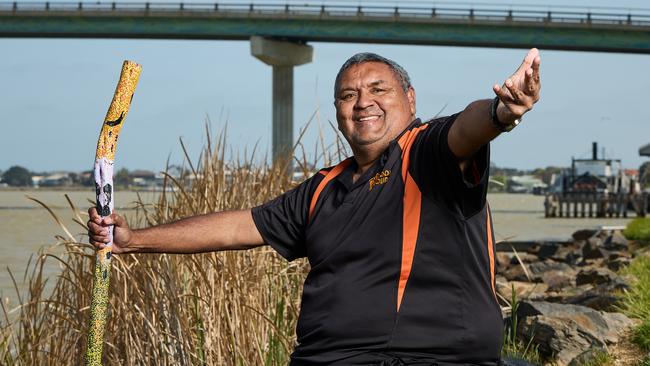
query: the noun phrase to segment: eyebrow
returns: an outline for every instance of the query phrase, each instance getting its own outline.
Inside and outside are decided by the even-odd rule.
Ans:
[[[368,86],[371,87],[377,86],[382,84],[386,83],[386,81],[381,79],[369,83]],[[353,87],[344,87],[339,90],[339,93],[346,91],[353,90],[357,90]]]

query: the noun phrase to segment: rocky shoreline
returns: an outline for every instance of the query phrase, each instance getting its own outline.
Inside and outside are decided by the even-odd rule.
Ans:
[[[623,335],[636,325],[638,321],[623,314],[620,307],[625,292],[630,286],[632,279],[619,274],[620,270],[630,264],[634,255],[633,246],[623,235],[620,230],[581,230],[574,233],[572,240],[564,242],[501,242],[496,245],[496,259],[497,265],[496,288],[501,304],[509,311],[513,296],[513,290],[517,300],[516,313],[504,312],[506,327],[516,324],[516,333],[519,341],[537,346],[538,354],[557,365],[580,365],[590,361],[600,353],[607,352],[624,339]]]

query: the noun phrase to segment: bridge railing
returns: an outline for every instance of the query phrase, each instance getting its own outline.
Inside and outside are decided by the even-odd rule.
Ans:
[[[218,15],[244,14],[265,16],[320,17],[354,17],[367,19],[378,18],[393,18],[397,20],[440,20],[476,22],[518,22],[595,25],[620,25],[650,27],[650,10],[640,9],[633,11],[611,8],[591,10],[577,10],[533,8],[515,8],[505,5],[501,8],[494,6],[458,6],[452,5],[428,6],[424,4],[391,6],[382,4],[377,5],[340,3],[336,4],[275,2],[261,3],[227,2],[201,3],[133,2],[26,2],[0,2],[0,13],[5,14],[9,12],[17,15],[38,12],[51,12],[52,14],[71,13],[82,15],[86,13],[124,13],[146,15],[166,13],[172,14],[177,13],[203,15],[213,14]]]

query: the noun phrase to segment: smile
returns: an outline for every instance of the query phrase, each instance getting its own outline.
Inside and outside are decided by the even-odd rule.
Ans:
[[[357,118],[356,117],[356,121],[361,122],[373,121],[378,119],[382,116],[376,115],[374,116],[368,116]]]

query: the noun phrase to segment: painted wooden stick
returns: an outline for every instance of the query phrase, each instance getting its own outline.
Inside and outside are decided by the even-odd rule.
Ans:
[[[113,166],[117,140],[130,106],[131,102],[141,71],[141,65],[125,60],[122,67],[120,78],[110,106],[102,126],[98,141],[94,166],[94,174],[96,193],[96,205],[98,212],[102,217],[109,216],[113,211],[114,206],[113,183]],[[101,365],[110,278],[112,249],[113,227],[108,228],[110,241],[104,249],[97,251],[94,275],[91,306],[91,316],[85,360],[85,365]]]

